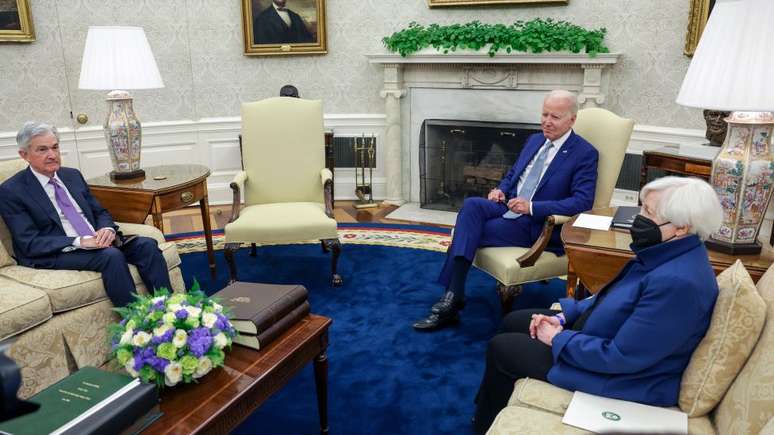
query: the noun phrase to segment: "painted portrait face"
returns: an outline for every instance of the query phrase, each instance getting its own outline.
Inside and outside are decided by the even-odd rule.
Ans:
[[[566,133],[572,126],[576,119],[576,115],[571,113],[571,103],[567,100],[563,98],[549,97],[544,102],[541,117],[541,127],[545,137],[552,141],[556,140]]]
[[[279,7],[285,7],[287,2],[287,0],[273,0],[274,4],[275,4]]]
[[[52,178],[61,166],[61,158],[58,140],[54,135],[50,133],[40,135],[36,136],[31,139],[29,146],[26,150],[19,150],[19,155],[30,164],[31,167],[37,172]]]

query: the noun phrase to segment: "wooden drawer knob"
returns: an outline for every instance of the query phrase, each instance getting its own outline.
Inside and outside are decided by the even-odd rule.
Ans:
[[[182,202],[187,203],[191,202],[193,200],[194,196],[192,192],[186,191],[184,192],[182,192],[180,197],[181,197]]]

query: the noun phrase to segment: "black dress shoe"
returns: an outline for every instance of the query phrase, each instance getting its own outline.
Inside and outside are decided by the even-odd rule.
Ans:
[[[444,328],[445,327],[459,323],[460,319],[458,311],[454,310],[453,311],[440,314],[436,313],[432,313],[426,318],[418,321],[413,324],[414,329],[421,331],[432,331]]]
[[[452,309],[459,311],[463,309],[465,305],[465,302],[463,298],[457,298],[454,292],[448,291],[444,293],[441,299],[432,306],[431,311],[433,313],[438,313]]]
[[[414,323],[413,327],[418,330],[428,331],[440,329],[447,326],[458,323],[460,319],[459,315],[459,311],[464,305],[464,301],[455,298],[455,293],[447,291],[439,301],[433,305],[430,315],[426,318]]]

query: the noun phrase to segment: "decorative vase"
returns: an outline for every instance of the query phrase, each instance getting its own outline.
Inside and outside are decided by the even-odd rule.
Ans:
[[[130,179],[144,177],[145,173],[140,167],[141,147],[141,124],[133,109],[133,100],[130,92],[117,90],[109,93],[107,97],[108,114],[105,122],[104,129],[106,140],[109,145],[109,150],[112,164],[114,169],[110,174],[111,179]]]
[[[774,181],[774,155],[771,138],[774,127],[774,112],[734,112],[725,120],[728,124],[728,132],[719,153],[713,162],[711,179],[711,183],[719,198],[723,209],[723,219],[720,229],[707,240],[706,244],[708,248],[733,255],[746,254],[758,254],[761,250],[761,244],[756,240],[772,193],[772,185]]]

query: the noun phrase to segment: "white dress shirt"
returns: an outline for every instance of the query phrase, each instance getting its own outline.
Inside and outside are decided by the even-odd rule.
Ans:
[[[549,150],[537,185],[539,185],[542,178],[550,164],[563,145],[569,137],[572,132],[572,128],[563,135],[553,142],[554,146]],[[531,170],[540,152],[538,151],[523,171],[517,184],[517,195]],[[530,214],[532,214],[532,203],[531,198],[524,198],[530,201]],[[547,138],[543,145],[544,146],[549,141]],[[536,189],[533,195],[538,190]]]
[[[277,5],[276,4],[272,2],[272,6],[276,9],[275,10],[280,17],[287,26],[288,28],[291,27],[291,19],[287,10],[279,10]]]
[[[50,184],[50,177],[39,173],[30,166],[32,172],[40,183],[56,211],[64,230],[65,234],[69,237],[75,237],[72,246],[76,248],[80,248],[80,237],[78,233],[63,213],[58,204],[55,197],[55,191],[54,186]],[[55,173],[53,178],[60,184],[76,210],[84,219],[89,228],[94,232],[94,228],[85,216],[82,210],[58,175]],[[65,250],[70,250],[73,248],[65,248]],[[112,231],[114,229],[108,228]]]

